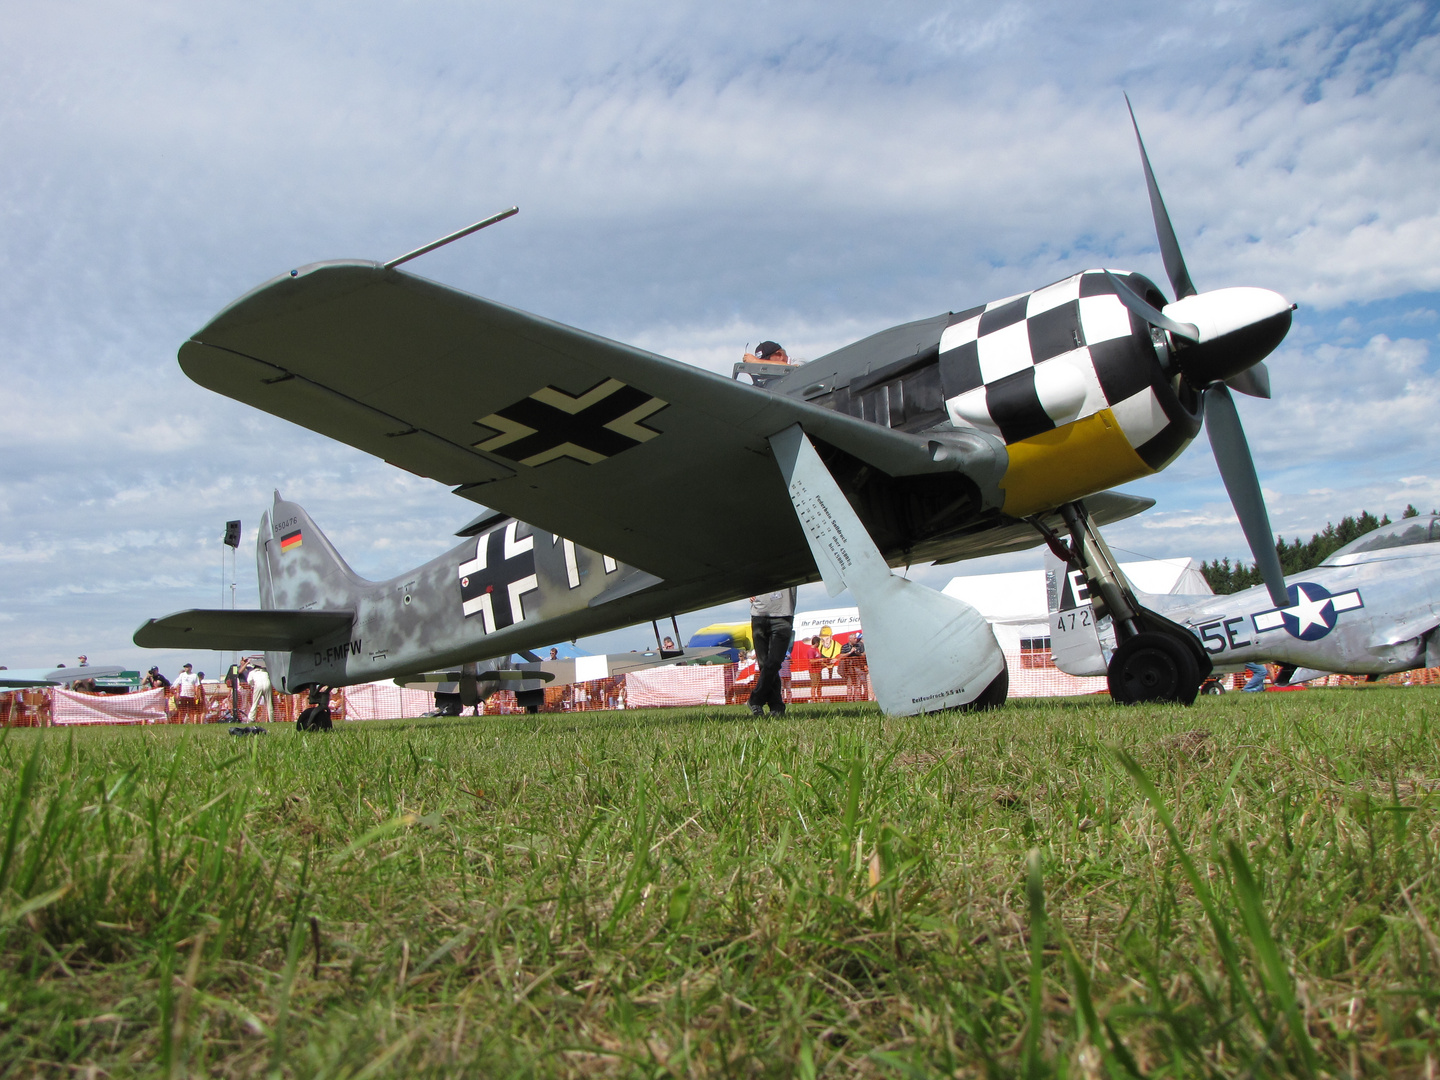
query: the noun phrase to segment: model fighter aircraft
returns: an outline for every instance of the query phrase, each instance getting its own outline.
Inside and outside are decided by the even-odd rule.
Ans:
[[[1288,333],[1293,304],[1265,288],[1195,290],[1135,126],[1159,242],[1175,301],[1137,272],[1089,269],[1032,292],[890,328],[797,368],[748,365],[752,386],[428,281],[397,268],[408,259],[515,212],[511,210],[387,263],[333,260],[288,271],[235,301],[180,347],[180,366],[195,382],[442,482],[487,509],[460,533],[466,543],[414,571],[382,584],[356,578],[300,508],[277,498],[258,542],[262,612],[184,612],[145,624],[134,637],[140,646],[265,647],[277,682],[292,692],[314,682],[337,685],[455,666],[483,681],[488,658],[821,578],[832,595],[849,587],[866,624],[872,682],[883,709],[900,714],[1003,703],[1009,679],[993,634],[974,608],[891,573],[890,566],[976,557],[1046,542],[1083,574],[1121,639],[1109,669],[1118,700],[1192,700],[1211,663],[1195,636],[1138,602],[1097,529],[1152,505],[1107,489],[1165,469],[1206,425],[1222,475],[1277,605],[1286,597],[1264,503],[1229,389],[1268,398],[1264,358]]]
[[[1418,668],[1440,666],[1440,516],[1426,515],[1393,522],[1360,536],[1325,559],[1319,566],[1287,578],[1287,603],[1277,606],[1262,586],[1227,595],[1139,595],[1142,602],[1191,630],[1209,654],[1217,670],[1236,671],[1248,662],[1269,661],[1281,664],[1281,686],[1332,673],[1375,677]],[[1046,567],[1053,651],[1056,666],[1072,675],[1104,675],[1114,644],[1108,631],[1088,608],[1086,584],[1078,575],[1057,566]]]

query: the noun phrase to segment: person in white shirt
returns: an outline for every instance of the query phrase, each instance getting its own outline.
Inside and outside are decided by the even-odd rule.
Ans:
[[[271,695],[272,685],[266,670],[260,666],[249,666],[246,679],[253,693],[249,713],[249,720],[252,724],[256,722],[263,705],[266,723],[273,722],[273,705]]]
[[[174,689],[177,717],[180,722],[199,722],[199,710],[202,704],[201,697],[202,693],[200,677],[194,673],[192,664],[186,663],[172,684]]]

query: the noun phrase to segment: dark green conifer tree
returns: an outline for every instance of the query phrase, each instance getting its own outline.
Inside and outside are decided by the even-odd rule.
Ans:
[[[1346,516],[1336,525],[1327,522],[1324,530],[1314,533],[1308,542],[1297,537],[1288,544],[1282,536],[1276,543],[1276,550],[1283,571],[1287,576],[1314,568],[1336,551],[1360,536],[1392,522],[1387,514],[1377,518],[1368,511],[1363,511],[1357,516]],[[1241,591],[1263,583],[1263,578],[1255,565],[1238,560],[1232,565],[1229,558],[1212,562],[1202,562],[1201,570],[1214,593],[1223,595]],[[1402,517],[1418,516],[1418,509],[1408,504]]]

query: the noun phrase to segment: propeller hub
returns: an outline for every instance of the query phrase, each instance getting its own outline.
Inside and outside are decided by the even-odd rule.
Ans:
[[[1198,343],[1177,342],[1176,361],[1187,381],[1198,387],[1208,386],[1244,372],[1260,361],[1277,347],[1289,330],[1293,305],[1278,293],[1263,288],[1236,287],[1214,290],[1185,297],[1165,306],[1162,313],[1168,318],[1193,325],[1198,331]]]

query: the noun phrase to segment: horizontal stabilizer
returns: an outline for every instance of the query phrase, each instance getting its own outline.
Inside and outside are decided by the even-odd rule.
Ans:
[[[348,631],[354,619],[354,613],[349,611],[327,611],[191,609],[146,622],[133,635],[134,644],[144,648],[189,648],[244,651],[248,650],[282,652],[291,651]]]

